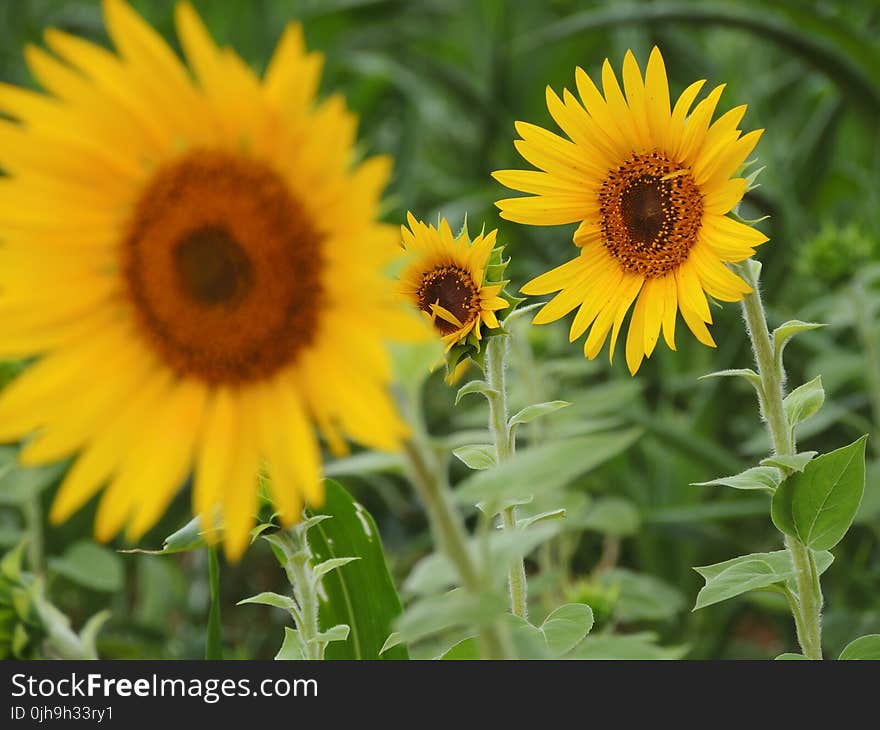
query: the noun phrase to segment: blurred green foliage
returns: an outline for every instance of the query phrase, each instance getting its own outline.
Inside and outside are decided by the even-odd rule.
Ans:
[[[607,55],[617,67],[627,47],[644,63],[653,44],[662,48],[674,95],[697,77],[727,83],[719,111],[747,102],[746,128],[767,128],[756,154],[765,170],[742,206],[745,218],[770,217],[759,225],[772,239],[759,251],[772,325],[793,317],[830,322],[830,328],[802,335],[786,352],[793,383],[822,374],[827,394],[826,408],[799,433],[802,448],[826,452],[870,430],[873,453],[862,511],[853,530],[835,550],[835,567],[825,576],[827,650],[834,656],[852,636],[880,631],[880,369],[877,317],[880,306],[880,279],[868,266],[880,253],[880,7],[875,0],[754,0],[750,2],[614,2],[463,0],[197,0],[195,4],[216,38],[235,47],[256,69],[264,68],[285,23],[300,19],[310,47],[327,54],[323,90],[342,90],[360,117],[362,149],[393,154],[396,164],[387,207],[387,220],[401,222],[406,209],[429,221],[439,215],[501,229],[514,286],[571,256],[571,228],[527,228],[498,220],[492,201],[507,194],[488,177],[493,169],[522,166],[512,144],[517,118],[554,128],[544,103],[545,86],[572,88],[576,64],[595,76]],[[701,582],[690,566],[714,563],[738,554],[779,549],[779,537],[768,521],[766,497],[690,484],[743,470],[768,450],[747,384],[720,379],[696,382],[704,372],[752,364],[737,306],[724,306],[716,315],[717,351],[704,348],[680,330],[678,352],[661,348],[632,381],[620,361],[587,363],[566,340],[567,323],[524,330],[532,343],[513,362],[514,407],[561,398],[574,404],[570,416],[611,425],[639,425],[645,432],[635,447],[573,484],[571,497],[616,498],[636,517],[623,532],[602,524],[566,534],[529,562],[536,605],[550,609],[562,599],[591,602],[597,623],[630,632],[625,649],[637,655],[678,656],[683,650],[660,651],[652,642],[655,633],[665,647],[688,647],[690,657],[770,657],[796,645],[787,608],[771,595],[755,594],[694,613],[689,611]],[[93,505],[61,527],[45,530],[52,600],[79,624],[105,606],[114,616],[99,637],[98,651],[105,657],[201,657],[209,599],[207,555],[200,550],[171,556],[101,554],[108,575],[84,577],[76,562],[91,531]],[[283,632],[283,617],[265,608],[265,621],[254,621],[254,608],[228,608],[247,594],[284,589],[284,578],[267,548],[257,543],[238,566],[223,570],[225,657],[272,657]],[[0,81],[31,85],[21,51],[51,25],[106,43],[98,0],[0,0]],[[375,515],[398,585],[431,546],[420,507],[399,474],[366,472],[340,478]],[[428,425],[436,435],[485,428],[481,403],[452,409],[453,393],[437,374],[426,392]],[[155,547],[189,518],[188,494],[183,494],[143,543]],[[133,4],[175,45],[171,1],[133,0]],[[14,504],[0,506],[0,540],[8,550],[27,528]],[[583,656],[601,656],[613,644],[595,631]],[[53,490],[39,489],[30,504],[45,510]],[[464,465],[454,463],[453,478],[466,476]],[[524,440],[547,437],[525,427]],[[2,366],[0,380],[12,376],[14,366]]]

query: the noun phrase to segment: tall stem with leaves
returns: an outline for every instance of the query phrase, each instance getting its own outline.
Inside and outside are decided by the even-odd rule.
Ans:
[[[796,452],[794,432],[786,415],[783,400],[785,375],[780,351],[777,353],[768,328],[759,286],[760,264],[750,260],[740,269],[754,291],[743,299],[742,308],[756,363],[760,380],[756,386],[761,411],[776,455],[783,457],[794,456]],[[795,570],[797,598],[789,601],[793,611],[800,645],[805,656],[811,659],[821,659],[821,614],[823,599],[819,578],[814,559],[809,548],[794,537],[786,534],[785,543]]]
[[[508,421],[508,407],[506,377],[506,359],[509,349],[509,335],[499,335],[489,339],[486,348],[486,380],[488,388],[486,395],[489,408],[489,429],[492,436],[495,453],[496,463],[501,464],[509,460],[514,453],[515,443]],[[511,612],[525,619],[528,619],[528,606],[527,581],[523,558],[517,558],[512,561],[508,569],[508,582]],[[516,505],[507,505],[501,512],[503,530],[516,530]]]

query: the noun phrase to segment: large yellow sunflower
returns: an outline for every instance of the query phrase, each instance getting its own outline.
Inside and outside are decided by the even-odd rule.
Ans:
[[[465,229],[455,238],[446,219],[440,220],[438,229],[417,220],[412,214],[408,213],[409,228],[401,226],[403,244],[411,259],[401,276],[400,290],[403,295],[428,317],[448,350],[472,336],[479,341],[483,336],[482,327],[496,328],[500,326],[496,312],[509,307],[509,302],[500,296],[505,283],[489,283],[486,278],[490,257],[496,245],[497,229],[478,236],[471,241]]]
[[[630,372],[635,374],[645,356],[651,356],[662,328],[668,346],[675,350],[674,333],[678,311],[699,341],[711,347],[715,344],[705,324],[713,322],[706,294],[723,301],[739,301],[751,288],[723,264],[747,259],[767,236],[725,215],[739,203],[748,185],[744,177],[732,177],[751,153],[763,130],[742,134],[738,128],[747,106],[738,106],[710,123],[724,85],[715,88],[690,111],[704,81],[691,84],[671,107],[665,67],[659,49],[652,49],[644,78],[632,53],[627,51],[623,65],[623,91],[607,58],[602,69],[603,94],[580,67],[575,71],[579,100],[566,89],[561,100],[548,86],[547,101],[550,113],[569,140],[525,122],[518,122],[516,148],[538,171],[508,170],[493,173],[495,178],[507,186],[533,195],[498,201],[503,217],[524,224],[553,225],[580,222],[573,241],[581,249],[578,257],[534,279],[521,290],[531,296],[560,291],[535,317],[535,323],[549,323],[578,308],[569,334],[572,342],[590,328],[583,351],[590,360],[598,354],[611,331],[611,358],[625,316],[635,301],[627,337],[626,358]]]
[[[322,57],[305,50],[300,26],[288,26],[262,81],[228,48],[217,48],[189,3],[176,6],[176,25],[191,73],[159,35],[122,0],[106,0],[103,13],[116,53],[54,29],[44,37],[54,56],[32,46],[26,50],[28,65],[48,95],[0,85],[0,110],[18,121],[0,121],[0,166],[9,173],[0,183],[0,356],[40,359],[0,394],[0,440],[16,440],[33,434],[20,453],[23,464],[36,464],[78,455],[57,494],[50,518],[63,521],[107,484],[96,517],[96,537],[106,541],[128,523],[127,537],[134,541],[156,522],[181,484],[194,471],[193,508],[211,526],[222,516],[227,554],[234,558],[244,550],[256,510],[259,469],[269,469],[273,502],[285,524],[297,521],[304,503],[322,502],[321,466],[315,424],[335,449],[349,437],[374,448],[393,449],[406,431],[387,393],[391,367],[381,340],[421,324],[400,306],[393,280],[383,272],[400,253],[395,229],[376,222],[378,203],[390,171],[390,159],[379,156],[351,166],[356,120],[338,95],[316,103]]]

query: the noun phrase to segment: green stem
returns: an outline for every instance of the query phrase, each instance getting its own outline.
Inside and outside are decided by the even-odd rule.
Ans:
[[[208,547],[209,569],[210,603],[208,620],[205,659],[216,660],[222,659],[222,635],[220,593],[220,569],[216,547]]]
[[[289,563],[295,597],[299,605],[300,613],[298,628],[307,650],[307,659],[316,660],[322,660],[324,656],[325,642],[317,641],[317,637],[320,631],[319,620],[319,605],[316,587],[317,582],[311,569],[310,556],[307,550],[301,549],[291,556]]]
[[[508,412],[506,380],[505,376],[506,358],[509,348],[509,335],[499,335],[489,338],[486,347],[486,380],[491,392],[487,397],[489,408],[489,429],[492,435],[498,465],[512,458],[515,446],[513,437],[508,426]],[[511,612],[524,619],[528,618],[527,582],[523,558],[511,560],[508,570],[508,578]],[[516,530],[516,505],[511,505],[502,510],[502,525],[504,530]]]
[[[43,569],[44,551],[43,546],[44,538],[42,516],[42,509],[38,492],[26,499],[22,505],[22,510],[27,536],[27,552],[31,569],[36,573],[41,573]]]
[[[760,268],[756,262],[748,261],[739,269],[754,291],[743,299],[742,307],[761,382],[759,393],[759,405],[772,441],[774,452],[778,455],[792,455],[796,452],[794,435],[785,415],[783,402],[784,394],[784,375],[781,364],[777,367],[774,348],[771,338],[759,289],[758,274]],[[786,535],[784,544],[790,555],[794,569],[797,588],[797,604],[800,616],[794,615],[799,642],[805,656],[811,659],[821,659],[821,624],[822,592],[812,555],[808,547],[796,539]]]
[[[476,596],[485,590],[484,581],[468,548],[467,535],[460,515],[452,503],[445,468],[438,464],[420,422],[413,424],[414,431],[413,438],[405,443],[405,451],[411,467],[412,482],[427,511],[430,527],[438,546],[455,568],[464,589]],[[487,658],[505,658],[509,655],[503,633],[499,627],[491,625],[482,628],[478,635],[482,657]]]

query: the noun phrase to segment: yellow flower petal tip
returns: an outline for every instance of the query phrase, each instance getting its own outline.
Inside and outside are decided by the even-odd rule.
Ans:
[[[632,307],[627,339],[627,367],[633,375],[653,351],[663,328],[665,343],[675,350],[672,335],[679,312],[699,341],[715,346],[704,324],[710,321],[706,295],[722,301],[738,301],[748,292],[727,265],[747,259],[767,236],[728,215],[742,199],[748,183],[737,175],[761,135],[762,129],[744,134],[737,128],[746,109],[742,105],[712,121],[725,84],[716,85],[703,100],[695,104],[704,82],[692,83],[676,101],[671,99],[661,50],[653,47],[643,73],[633,53],[627,50],[622,66],[621,84],[608,58],[602,63],[601,90],[580,67],[575,70],[577,96],[565,89],[561,98],[548,86],[546,92],[548,108],[562,135],[517,121],[515,147],[534,170],[496,171],[492,177],[525,196],[496,201],[502,218],[527,225],[580,224],[574,237],[581,256],[525,285],[520,291],[529,295],[556,294],[534,320],[543,324],[578,310],[570,335],[572,341],[587,332],[585,356],[592,359],[612,333],[612,346]]]
[[[10,441],[40,432],[23,455],[28,464],[75,457],[49,517],[61,523],[104,488],[94,531],[100,540],[111,540],[126,526],[129,539],[139,539],[161,516],[181,486],[193,475],[194,513],[218,516],[228,557],[237,559],[245,548],[257,508],[258,474],[267,469],[271,497],[287,523],[299,519],[303,504],[322,502],[320,434],[339,452],[348,438],[369,447],[393,448],[406,432],[389,393],[391,367],[384,341],[405,338],[418,329],[387,270],[401,254],[393,229],[377,220],[392,161],[384,156],[353,163],[357,121],[339,95],[318,99],[322,55],[307,52],[299,25],[288,26],[262,80],[230,48],[219,49],[190,3],[178,3],[174,14],[186,62],[123,0],[104,0],[103,11],[113,51],[55,30],[45,35],[52,54],[30,45],[24,54],[46,95],[2,87],[0,109],[17,123],[0,122],[0,165],[7,174],[0,209],[0,286],[6,307],[0,326],[6,356],[37,361],[0,395],[3,437]]]

